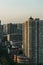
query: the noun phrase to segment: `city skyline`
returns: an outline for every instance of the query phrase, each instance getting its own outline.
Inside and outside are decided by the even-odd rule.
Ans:
[[[2,24],[14,22],[16,23],[20,22],[19,23],[23,22],[31,16],[35,18],[37,17],[38,18],[43,19],[43,0],[0,0],[0,19],[2,22]]]

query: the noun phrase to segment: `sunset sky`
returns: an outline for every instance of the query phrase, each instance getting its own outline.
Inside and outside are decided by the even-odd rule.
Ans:
[[[2,22],[2,24],[13,22],[17,23],[18,22],[24,22],[26,20],[31,16],[35,18],[37,17],[41,19],[43,19],[43,0],[0,0],[0,18]]]

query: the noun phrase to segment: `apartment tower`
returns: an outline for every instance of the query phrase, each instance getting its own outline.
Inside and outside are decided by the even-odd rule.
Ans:
[[[43,20],[39,20],[38,18],[34,19],[31,17],[30,16],[29,20],[24,23],[23,24],[23,47],[25,56],[26,56],[31,59],[33,64],[36,64],[43,63],[43,50],[42,52],[43,48]]]

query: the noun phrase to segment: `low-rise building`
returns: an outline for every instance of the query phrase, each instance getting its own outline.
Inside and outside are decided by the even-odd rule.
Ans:
[[[17,55],[19,56],[15,55],[14,56],[14,62],[20,63],[29,64],[29,58],[26,57],[22,55]]]

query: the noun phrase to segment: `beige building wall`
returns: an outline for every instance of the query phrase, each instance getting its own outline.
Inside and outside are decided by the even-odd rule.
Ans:
[[[29,46],[30,48],[29,43],[29,22],[27,20],[24,24],[23,22],[23,44],[24,52],[25,56],[26,56],[30,57],[30,50]]]
[[[7,34],[7,40],[10,41],[10,34]]]

